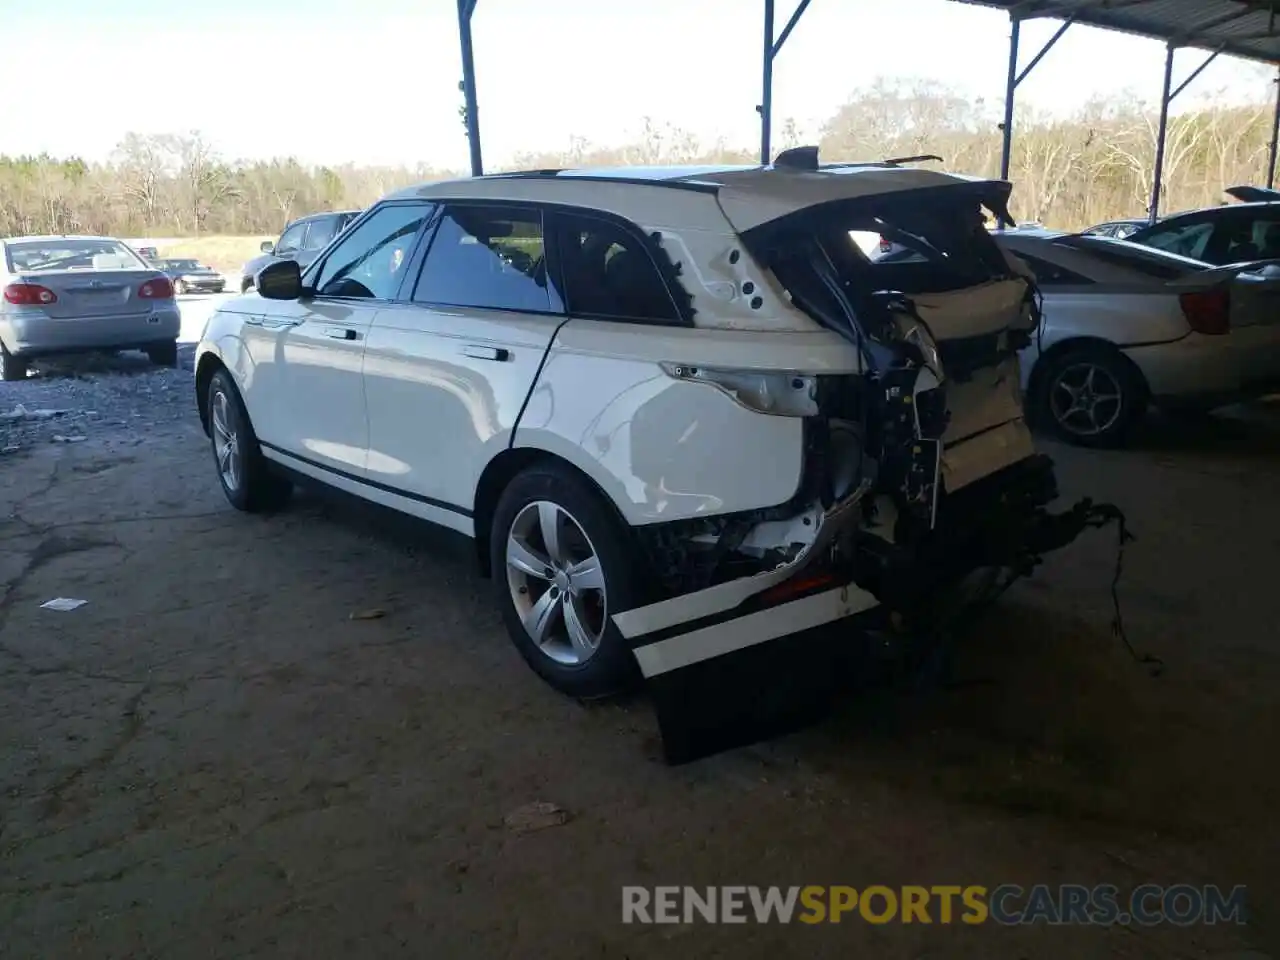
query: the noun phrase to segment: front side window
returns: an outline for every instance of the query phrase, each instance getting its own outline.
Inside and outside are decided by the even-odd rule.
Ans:
[[[544,313],[562,310],[562,299],[549,280],[541,212],[534,210],[488,206],[448,205],[443,212],[413,294],[415,303]]]
[[[314,284],[317,297],[331,297],[389,300],[396,296],[419,229],[432,212],[433,207],[427,203],[389,204],[380,208],[346,234],[330,252],[316,274]]]
[[[568,312],[575,314],[610,319],[670,324],[679,321],[675,303],[654,261],[637,237],[613,222],[586,216],[556,214],[555,219],[558,247],[563,273]]]
[[[311,250],[319,250],[326,246],[337,233],[338,222],[336,217],[325,217],[311,221],[308,227],[304,249]]]
[[[302,247],[307,227],[307,223],[298,223],[285,230],[275,248],[276,254],[283,254],[297,251]]]

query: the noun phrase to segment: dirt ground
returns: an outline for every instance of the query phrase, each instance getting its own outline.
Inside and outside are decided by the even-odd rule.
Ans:
[[[653,714],[644,699],[585,707],[544,688],[508,645],[484,583],[458,553],[369,524],[364,516],[305,496],[273,519],[239,516],[222,499],[195,415],[145,436],[90,435],[83,443],[38,445],[0,461],[0,573],[7,585],[0,611],[0,955],[7,957],[582,957],[1169,958],[1280,955],[1276,747],[1280,601],[1280,403],[1193,424],[1153,422],[1134,451],[1093,453],[1054,447],[1066,493],[1113,500],[1127,510],[1139,539],[1129,549],[1121,592],[1129,638],[1167,663],[1154,680],[1110,633],[1113,531],[1091,533],[1006,596],[962,655],[961,671],[990,681],[920,697],[865,694],[809,730],[678,768],[660,762]],[[621,885],[1117,883],[1123,889],[1146,881],[1249,886],[1249,925],[1128,927],[904,925],[623,926]],[[568,822],[522,834],[503,817],[534,800],[558,804]],[[38,607],[57,596],[89,600],[71,613]],[[350,618],[373,607],[382,619]]]

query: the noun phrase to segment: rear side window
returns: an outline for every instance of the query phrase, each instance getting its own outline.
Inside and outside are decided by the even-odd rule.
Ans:
[[[552,218],[564,283],[567,311],[575,315],[614,320],[668,324],[677,323],[680,318],[670,292],[651,256],[638,237],[612,221],[581,215],[557,214]]]
[[[1145,236],[1141,241],[1149,246],[1194,259],[1202,259],[1214,230],[1213,222],[1202,221],[1184,225],[1175,225],[1162,230],[1158,229]]]
[[[443,211],[412,297],[416,303],[541,313],[561,313],[562,299],[549,280],[541,211],[480,205],[448,205]]]

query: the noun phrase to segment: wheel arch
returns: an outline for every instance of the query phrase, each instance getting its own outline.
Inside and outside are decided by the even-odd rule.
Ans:
[[[1087,349],[1100,349],[1120,357],[1146,395],[1150,393],[1149,385],[1142,370],[1122,349],[1112,342],[1100,337],[1090,336],[1073,336],[1056,342],[1037,357],[1028,376],[1027,398],[1035,398],[1043,385],[1045,371],[1049,369],[1051,361],[1065,354]]]
[[[204,433],[208,436],[210,431],[207,406],[205,401],[212,378],[220,370],[227,370],[226,366],[218,355],[212,352],[206,352],[198,359],[195,372],[195,391],[199,416]]]
[[[480,575],[485,578],[490,577],[490,540],[494,515],[503,491],[518,474],[534,466],[553,465],[571,472],[600,497],[624,530],[631,530],[630,526],[615,502],[594,478],[566,458],[538,447],[510,447],[500,452],[487,463],[477,483],[473,509],[475,555]]]

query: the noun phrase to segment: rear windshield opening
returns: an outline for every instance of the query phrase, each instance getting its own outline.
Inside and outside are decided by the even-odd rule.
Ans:
[[[909,295],[963,290],[1013,276],[1009,263],[988,231],[997,214],[996,204],[973,194],[925,197],[923,191],[910,197],[835,202],[806,210],[744,237],[755,253],[773,273],[797,306],[828,327],[832,317],[852,309],[856,314],[875,313],[865,309],[869,298],[879,291],[896,291]]]
[[[126,246],[118,241],[75,238],[60,238],[51,240],[27,241],[6,244],[6,252],[11,271],[28,273],[67,270],[143,269],[146,265]]]

